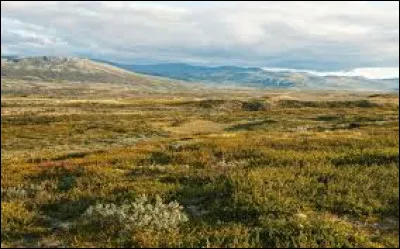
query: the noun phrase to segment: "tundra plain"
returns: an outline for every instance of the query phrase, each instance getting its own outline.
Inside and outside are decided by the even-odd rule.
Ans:
[[[111,88],[105,84],[88,87],[83,84],[49,89],[49,83],[20,83],[16,92],[15,83],[2,81],[1,118],[1,241],[2,247],[399,247],[399,117],[398,94],[355,93],[332,91],[292,91],[210,90],[161,93]],[[13,91],[6,91],[9,85],[14,86]]]

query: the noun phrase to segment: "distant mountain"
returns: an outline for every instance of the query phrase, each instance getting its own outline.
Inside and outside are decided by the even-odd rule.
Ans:
[[[173,80],[150,76],[137,74],[109,64],[97,62],[87,59],[68,57],[40,56],[41,57],[21,57],[11,56],[5,57],[1,56],[1,80],[6,79],[30,81],[53,82],[75,82],[98,83],[106,83],[128,85],[147,88],[161,88],[182,87],[182,85]]]
[[[211,84],[240,86],[247,87],[262,87],[285,88],[295,86],[295,83],[286,80],[278,73],[270,74],[259,68],[246,68],[231,66],[209,67],[197,66],[179,63],[169,64],[143,65],[126,65],[114,63],[112,64],[124,69],[134,71],[139,73],[157,76],[168,77],[168,78],[182,80],[188,82],[198,82]]]
[[[335,90],[369,90],[398,91],[399,87],[399,79],[369,79],[362,77],[334,76],[318,76],[306,72],[270,71],[264,69],[252,67],[250,68],[229,66],[211,67],[197,66],[180,63],[145,65],[131,65],[112,63],[113,65],[121,68],[139,73],[170,78],[185,81],[189,83],[194,82],[199,82],[214,85],[227,85],[243,87],[270,88],[286,88],[326,90],[330,89]]]

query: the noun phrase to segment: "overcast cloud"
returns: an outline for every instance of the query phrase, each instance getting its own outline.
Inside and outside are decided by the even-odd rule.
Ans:
[[[233,65],[267,67],[278,67],[329,71],[344,70],[365,67],[399,67],[399,5],[398,1],[386,2],[186,2],[48,2],[13,2],[1,1],[1,45],[2,55],[59,55],[86,56],[127,63],[182,62],[216,65]]]

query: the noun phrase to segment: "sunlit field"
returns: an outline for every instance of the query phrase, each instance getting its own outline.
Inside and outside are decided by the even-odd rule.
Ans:
[[[58,247],[399,247],[399,116],[398,95],[303,92],[264,92],[253,93],[207,93],[186,94],[137,96],[133,95],[68,98],[55,95],[1,95],[1,247],[23,246]]]

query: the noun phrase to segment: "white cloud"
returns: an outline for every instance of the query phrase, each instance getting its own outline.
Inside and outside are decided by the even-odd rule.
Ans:
[[[143,60],[152,61],[185,61],[218,64],[237,64],[253,66],[270,66],[335,70],[340,69],[362,67],[399,67],[399,7],[397,2],[225,2],[89,2],[13,2],[1,1],[2,43],[10,51],[23,54],[52,53],[65,53],[101,56],[107,59],[137,63]],[[36,42],[40,48],[32,44]]]
[[[301,70],[286,68],[263,68],[264,70],[274,72],[303,72],[318,76],[334,76],[359,77],[363,77],[371,79],[390,79],[399,78],[399,68],[393,67],[388,67],[384,68],[378,67],[372,68],[356,68],[351,70],[345,71],[325,71],[305,70]]]

